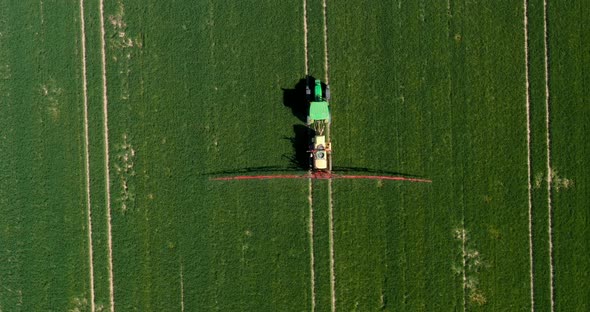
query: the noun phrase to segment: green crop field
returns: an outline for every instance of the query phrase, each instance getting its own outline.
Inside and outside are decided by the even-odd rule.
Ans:
[[[0,311],[586,311],[590,310],[590,105],[590,37],[590,4],[586,1],[391,1],[315,0],[287,1],[26,0],[0,2]],[[432,183],[376,180],[316,180],[306,179],[214,181],[213,177],[261,174],[306,174],[308,144],[304,90],[306,74],[331,85],[333,171],[425,178]]]

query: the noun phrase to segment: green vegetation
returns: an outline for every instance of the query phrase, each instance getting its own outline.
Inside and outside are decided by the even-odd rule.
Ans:
[[[336,6],[331,9],[330,32],[350,34],[331,39],[331,70],[334,94],[333,107],[334,122],[335,164],[388,170],[428,177],[434,181],[432,185],[397,185],[350,182],[338,182],[335,193],[338,235],[336,254],[347,254],[337,258],[340,309],[373,310],[377,308],[411,310],[459,310],[463,304],[463,269],[468,283],[465,288],[466,303],[469,309],[499,310],[528,306],[528,242],[526,180],[526,131],[524,103],[524,55],[522,39],[522,13],[518,4],[499,4],[452,3],[450,9],[443,3],[431,5],[419,2],[390,7],[383,4],[363,5],[366,14],[358,15],[354,2]],[[468,239],[464,256],[461,240],[454,238],[464,228]],[[353,261],[366,264],[366,271],[349,264]],[[468,263],[480,263],[463,268],[463,255]]]
[[[116,298],[121,309],[164,310],[181,305],[181,265],[183,270],[184,304],[187,310],[309,310],[310,301],[309,239],[307,235],[307,185],[291,181],[273,182],[261,181],[244,184],[212,182],[207,179],[215,172],[265,166],[285,166],[284,154],[292,154],[291,138],[295,121],[283,103],[281,88],[291,88],[303,74],[301,9],[293,10],[292,4],[260,3],[254,8],[246,4],[202,3],[184,2],[174,6],[156,1],[127,1],[109,4],[106,11],[107,18],[109,66],[108,71],[110,108],[113,220]]]
[[[79,36],[78,11],[76,6],[65,4],[42,5],[26,1],[0,4],[0,156],[0,258],[0,311],[43,311],[56,310],[65,311],[77,307],[87,307],[89,296],[88,242],[87,238],[82,105],[81,64],[79,54]]]
[[[314,222],[314,263],[315,281],[316,311],[330,311],[331,301],[330,266],[329,213],[328,181],[323,181],[313,181],[313,190],[312,194],[313,198]]]
[[[287,102],[298,100],[289,93],[305,75],[303,3],[212,1],[105,1],[109,173],[106,177],[100,8],[98,0],[84,1],[88,96],[90,173],[95,309],[105,311],[110,306],[108,203],[111,209],[115,308],[119,311],[215,310],[224,311],[310,311],[312,305],[308,189],[308,180],[210,181],[211,176],[299,169],[294,149],[306,146],[296,134],[303,120]],[[334,167],[363,172],[374,170],[432,179],[432,184],[354,180],[333,180],[336,309],[340,311],[479,311],[530,310],[529,237],[525,60],[522,2],[483,3],[478,1],[363,3],[345,0],[328,3],[329,74],[332,96]],[[90,311],[91,297],[86,192],[82,39],[79,3],[0,3],[0,266],[0,311]],[[543,1],[529,1],[529,53],[535,309],[548,310],[551,303],[548,228],[548,195],[552,196],[555,303],[558,310],[589,310],[588,195],[588,88],[588,4],[581,2],[548,5],[550,71],[552,188],[547,192]],[[331,310],[328,181],[313,181],[315,311]],[[323,1],[309,0],[307,4],[309,75],[325,81]]]
[[[550,66],[551,114],[551,134],[552,146],[554,235],[555,294],[556,310],[584,311],[590,309],[590,258],[588,254],[590,235],[588,224],[590,213],[588,206],[590,195],[590,179],[589,162],[590,143],[588,139],[590,120],[590,109],[588,105],[590,73],[585,69],[590,67],[590,43],[587,30],[589,23],[585,16],[590,13],[590,5],[583,1],[574,1],[568,5],[557,3],[549,5],[549,45],[551,60]]]

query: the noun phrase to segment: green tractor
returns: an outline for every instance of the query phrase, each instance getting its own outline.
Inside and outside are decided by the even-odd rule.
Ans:
[[[326,85],[325,99],[323,95],[322,85],[320,80],[315,80],[314,94],[313,101],[310,101],[309,115],[307,117],[307,125],[315,132],[311,143],[310,157],[313,157],[313,168],[317,170],[326,170],[330,171],[331,167],[329,154],[331,153],[331,144],[329,136],[329,128],[331,121],[331,116],[329,108],[330,92],[329,86]],[[309,102],[311,95],[311,90],[308,84],[306,87],[306,95]]]
[[[307,117],[307,125],[312,127],[317,132],[323,133],[323,129],[325,125],[331,123],[331,118],[328,101],[330,100],[330,90],[328,84],[326,87],[326,96],[324,99],[323,94],[322,85],[320,80],[315,80],[314,95],[313,101],[310,101],[310,105],[309,114]],[[308,100],[311,98],[311,91],[308,84],[306,87],[306,93]],[[315,129],[319,127],[321,129]]]

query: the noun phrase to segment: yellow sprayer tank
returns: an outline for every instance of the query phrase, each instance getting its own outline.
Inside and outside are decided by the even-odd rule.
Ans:
[[[313,156],[314,162],[314,168],[317,169],[327,169],[328,161],[328,157],[326,147],[325,136],[315,136],[314,139],[314,152]]]

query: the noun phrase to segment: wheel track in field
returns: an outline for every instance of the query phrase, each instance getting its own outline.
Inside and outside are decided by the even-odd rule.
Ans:
[[[329,234],[330,256],[330,276],[331,298],[331,310],[332,312],[336,311],[336,305],[335,282],[336,282],[335,275],[335,263],[334,242],[334,238],[333,203],[333,197],[332,179],[329,179],[328,182],[329,204]]]
[[[308,181],[308,188],[309,194],[308,198],[309,208],[309,224],[308,229],[310,240],[310,271],[311,278],[310,276],[311,282],[311,311],[314,312],[315,310],[316,295],[315,292],[315,264],[314,249],[314,245],[313,240],[314,232],[313,225],[314,227],[313,208],[313,196],[312,198],[313,186],[311,177]]]
[[[532,201],[532,177],[531,154],[531,127],[530,104],[530,93],[529,60],[529,48],[528,25],[528,0],[523,0],[523,17],[524,39],[525,67],[525,98],[527,137],[527,167],[528,207],[528,217],[529,255],[530,297],[531,311],[534,311],[535,304],[534,301],[534,285],[533,256],[534,258],[533,249],[533,227],[532,216],[533,212]]]
[[[330,254],[329,252],[330,272],[331,311],[336,311],[335,280],[334,240],[333,209],[332,179],[328,179],[329,211],[329,244]],[[308,195],[309,207],[309,224],[310,246],[311,283],[312,303],[312,311],[315,311],[315,272],[314,268],[315,264],[313,238],[313,196],[312,198],[313,186],[311,177],[308,181],[309,197]],[[322,4],[323,12],[323,28],[324,50],[324,82],[329,85],[329,64],[328,45],[327,6],[326,0],[323,0]],[[307,15],[307,1],[303,0],[303,17],[304,37],[305,73],[306,79],[309,74],[308,51],[308,38]],[[332,166],[331,156],[329,160],[330,170]],[[310,176],[313,170],[309,170]],[[328,128],[328,133],[330,132]]]
[[[327,0],[323,0],[322,4],[323,8],[323,28],[324,50],[324,63],[325,79],[325,83],[329,85],[329,64],[328,43],[328,35],[327,14]]]
[[[303,21],[304,41],[304,46],[305,72],[305,76],[307,77],[309,73],[308,54],[308,36],[307,15],[307,0],[303,0]]]
[[[552,200],[551,192],[552,184],[551,151],[550,119],[550,110],[549,69],[549,59],[548,36],[547,13],[547,0],[543,0],[543,20],[544,42],[544,56],[545,88],[546,130],[546,149],[547,157],[546,161],[547,169],[547,192],[548,214],[548,228],[549,250],[550,286],[550,298],[551,306],[550,311],[555,311],[554,290],[554,274],[553,243]]]
[[[183,264],[181,260],[180,267],[180,290],[181,308],[181,312],[183,312],[185,311],[184,298],[184,279],[183,268]]]
[[[106,51],[104,13],[104,0],[100,0],[99,7],[100,18],[101,54],[102,61],[101,62],[103,96],[103,113],[104,117],[103,122],[105,159],[105,182],[107,225],[107,234],[108,238],[107,242],[108,248],[109,287],[110,312],[114,312],[115,308],[114,295],[113,253],[112,244],[111,203],[110,185],[109,152],[108,113],[107,81],[106,72]]]
[[[463,294],[463,311],[466,312],[467,310],[467,295],[468,283],[466,269],[467,271],[467,253],[466,242],[467,238],[466,237],[465,221],[464,216],[462,216],[460,233],[461,249],[462,276]]]
[[[87,78],[86,53],[86,38],[85,31],[84,8],[84,0],[79,0],[80,20],[81,39],[82,51],[82,65],[83,93],[84,115],[84,162],[85,172],[87,216],[87,234],[88,240],[89,260],[90,296],[90,304],[91,312],[95,312],[95,299],[94,276],[93,256],[92,223],[91,194],[90,196],[90,167],[89,144],[88,106]]]
[[[312,179],[308,178],[308,197],[309,215],[308,217],[309,221],[308,226],[310,254],[310,271],[311,305],[311,312],[315,311],[316,298],[315,287],[315,268],[314,245],[314,232],[313,225],[314,227],[313,196],[313,186]],[[307,0],[303,0],[303,20],[304,42],[304,66],[306,79],[309,74],[308,53],[308,37],[307,14]],[[311,176],[312,172],[311,169],[307,172]]]
[[[329,244],[330,252],[329,256],[330,264],[330,279],[331,301],[331,311],[336,312],[336,289],[335,263],[334,240],[333,194],[332,179],[328,179],[329,212]],[[324,67],[325,81],[326,85],[329,85],[329,64],[328,41],[327,7],[327,0],[322,0],[323,16],[323,28],[324,50]],[[332,158],[330,153],[329,160],[330,172],[332,167]],[[331,121],[328,125],[328,135],[331,136],[330,126],[331,128]],[[329,142],[331,142],[331,137],[329,137]]]

